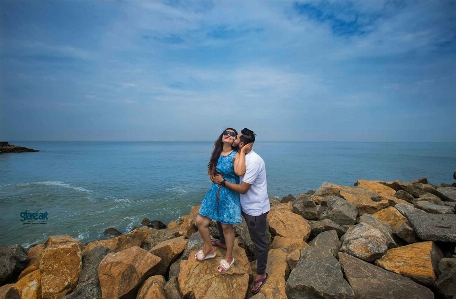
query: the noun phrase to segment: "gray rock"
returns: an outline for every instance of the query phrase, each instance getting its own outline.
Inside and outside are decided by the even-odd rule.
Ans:
[[[393,231],[391,227],[388,225],[382,222],[377,220],[376,218],[369,214],[365,214],[360,217],[360,218],[359,222],[368,224],[379,230],[383,235],[385,238],[387,242],[388,249],[397,247],[397,245],[392,236]]]
[[[402,225],[398,227],[393,229],[393,234],[409,244],[415,243],[418,242],[418,238],[415,232],[411,226],[407,223],[403,223]]]
[[[339,252],[339,261],[345,275],[352,288],[357,299],[401,299],[405,298],[410,299],[433,299],[434,295],[432,291],[425,287],[416,283],[410,279],[386,270],[346,254]]]
[[[410,194],[407,191],[403,190],[397,190],[394,196],[397,198],[404,200],[411,203],[413,202],[415,198]]]
[[[22,246],[17,244],[9,246],[0,244],[0,286],[12,279],[16,276],[26,267],[28,259],[27,252]]]
[[[300,260],[317,259],[322,259],[328,257],[335,257],[337,253],[332,247],[322,245],[324,246],[310,246],[304,247],[301,251],[301,255]]]
[[[122,235],[122,233],[116,229],[111,227],[112,228],[109,228],[104,231],[104,235],[107,235],[118,236]]]
[[[342,198],[338,196],[328,196],[321,202],[321,206],[319,212],[319,220],[327,219],[331,219],[336,223],[340,225],[351,225],[355,224],[358,214],[358,210],[349,202]]]
[[[281,199],[281,203],[293,202],[295,199],[295,197],[293,195],[289,194],[288,195],[284,197]]]
[[[91,299],[102,298],[101,290],[98,277],[98,267],[103,258],[109,253],[113,251],[103,246],[99,246],[86,253],[82,257],[82,268],[81,273],[79,277],[78,284],[73,292],[65,296],[64,299],[77,299],[81,298],[86,299]]]
[[[187,260],[191,251],[199,250],[203,245],[204,243],[199,232],[196,232],[192,234],[189,239],[186,247],[181,257],[182,260]]]
[[[341,243],[335,230],[329,230],[331,231],[326,231],[321,233],[317,236],[309,243],[310,247],[327,247],[334,257],[335,256],[336,256],[341,246]],[[308,248],[307,246],[303,249]],[[301,255],[303,254],[301,250]]]
[[[292,206],[292,211],[297,214],[308,220],[317,220],[318,218],[318,213],[320,206],[316,204],[309,194],[300,194],[297,199],[293,201]]]
[[[178,277],[178,275],[180,271],[180,263],[182,259],[178,259],[172,263],[169,270],[169,275],[167,276],[171,277],[173,276]]]
[[[182,295],[180,294],[178,284],[177,277],[173,276],[175,277],[170,277],[170,278],[166,283],[164,287],[164,291],[166,296],[166,299],[182,299]]]
[[[422,195],[416,200],[424,200],[429,202],[432,203],[440,205],[444,204],[443,203],[443,201],[437,196],[431,193],[426,193]]]
[[[428,241],[456,242],[456,214],[430,214],[405,204],[397,204],[395,207],[408,219],[412,227],[420,239]]]
[[[435,284],[439,290],[439,292],[447,298],[451,298],[456,295],[456,258],[444,258],[439,261],[438,267],[441,273],[438,278],[435,282]]]
[[[309,221],[309,223],[311,227],[311,231],[310,238],[313,238],[319,234],[325,231],[334,230],[336,231],[338,236],[340,237],[346,233],[347,229],[339,225],[333,221],[329,219],[325,219],[321,221]]]
[[[429,213],[436,214],[453,214],[454,212],[454,208],[450,206],[434,204],[427,201],[421,200],[423,201],[419,200],[415,202],[414,206],[417,208]]]
[[[347,233],[341,238],[342,246],[340,250],[349,254],[356,257],[366,261],[371,262],[383,256],[386,252],[388,250],[387,241],[382,232],[370,225],[365,223],[361,223],[349,229],[348,229]]]
[[[440,187],[436,189],[438,190],[437,191],[444,196],[443,200],[449,201],[456,202],[456,187]]]
[[[350,298],[354,298],[354,294],[352,289],[343,276],[339,263],[336,258],[332,256],[320,257],[314,256],[314,258],[300,259],[296,266],[291,272],[286,284],[286,294],[289,299],[305,299],[338,298],[343,299]]]

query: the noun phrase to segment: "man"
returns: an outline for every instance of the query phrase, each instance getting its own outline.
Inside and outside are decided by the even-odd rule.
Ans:
[[[252,293],[257,294],[268,278],[268,274],[265,272],[267,263],[268,253],[268,242],[266,233],[267,223],[267,215],[270,209],[270,205],[267,190],[266,170],[264,160],[252,150],[245,155],[246,173],[240,177],[241,184],[232,183],[225,181],[221,175],[217,175],[213,179],[214,182],[240,193],[240,199],[242,214],[248,226],[250,237],[255,246],[257,254],[257,274],[252,289]],[[238,151],[249,144],[255,142],[255,133],[245,127],[238,135],[232,146],[238,147]],[[220,240],[214,240],[213,245],[219,246],[224,248],[224,239],[221,230],[221,225],[217,224],[220,234]]]

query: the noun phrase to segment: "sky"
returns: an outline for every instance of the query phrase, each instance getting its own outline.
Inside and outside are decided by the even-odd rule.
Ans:
[[[388,0],[256,1],[252,0],[212,1],[110,1],[68,0],[64,1],[20,0],[0,0],[0,141],[214,141],[226,127],[253,129],[260,141],[349,141],[372,142],[456,142],[456,0],[426,0],[414,1]]]

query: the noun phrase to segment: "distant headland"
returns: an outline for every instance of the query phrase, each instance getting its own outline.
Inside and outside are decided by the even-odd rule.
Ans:
[[[0,154],[9,153],[14,153],[33,152],[39,152],[39,150],[32,149],[20,146],[18,146],[12,145],[7,142],[0,142]]]

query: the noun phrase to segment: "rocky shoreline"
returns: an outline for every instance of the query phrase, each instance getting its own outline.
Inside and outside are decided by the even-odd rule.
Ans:
[[[33,152],[39,152],[39,150],[32,149],[24,147],[11,145],[7,142],[0,142],[0,154],[10,153],[14,153]]]
[[[224,255],[224,250],[217,248],[217,258],[199,262],[192,257],[203,244],[194,222],[199,206],[193,207],[188,215],[182,216],[179,221],[169,223],[165,229],[151,228],[150,221],[143,221],[143,226],[127,234],[83,244],[69,236],[52,236],[43,244],[37,244],[27,251],[19,245],[8,246],[0,245],[0,298],[136,298],[140,299],[155,298],[171,299],[190,298],[272,298],[389,298],[435,298],[456,299],[456,184],[435,186],[423,178],[412,182],[388,182],[359,180],[352,186],[343,186],[325,182],[318,189],[296,197],[289,195],[281,199],[271,197],[271,210],[268,215],[270,244],[267,270],[269,278],[258,295],[252,296],[249,291],[255,272],[255,252],[245,222],[236,226],[235,263],[226,274],[220,274],[216,270],[219,261]],[[211,233],[217,238],[217,229],[212,224]]]

